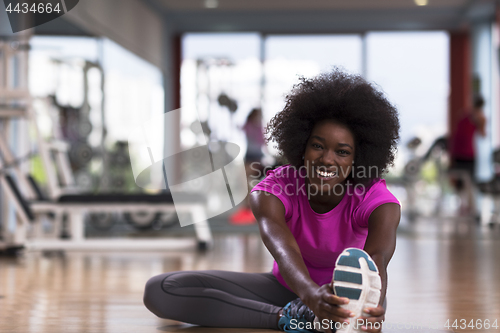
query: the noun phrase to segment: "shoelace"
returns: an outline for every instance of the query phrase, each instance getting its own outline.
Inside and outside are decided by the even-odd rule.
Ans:
[[[292,301],[289,303],[287,305],[283,310],[283,314],[285,314],[289,317],[292,318],[296,318],[298,319],[303,318],[308,321],[312,322],[314,320],[315,316],[313,312],[302,302],[300,298],[295,299],[297,300]]]

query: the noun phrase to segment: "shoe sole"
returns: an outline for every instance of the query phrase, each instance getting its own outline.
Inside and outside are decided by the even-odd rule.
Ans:
[[[347,333],[362,332],[361,327],[357,322],[358,318],[362,317],[364,309],[373,307],[377,307],[380,299],[381,281],[378,270],[376,265],[369,255],[363,250],[355,248],[346,248],[337,259],[332,282],[334,291],[336,296],[349,298],[349,303],[340,307],[351,311],[356,315],[349,319],[350,323],[346,328],[346,324],[341,328],[337,330],[337,333]]]

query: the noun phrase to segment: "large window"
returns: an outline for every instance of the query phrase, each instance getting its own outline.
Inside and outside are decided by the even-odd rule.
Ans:
[[[190,130],[190,126],[198,115],[203,124],[205,129],[210,131],[210,139],[235,142],[244,145],[244,137],[239,129],[243,125],[246,118],[251,109],[260,106],[261,90],[260,35],[256,34],[187,34],[183,40],[183,57],[181,77],[181,94],[182,118],[181,143],[185,146],[190,146],[196,143],[198,139],[194,133]],[[228,102],[220,96],[225,96],[237,104],[227,106]]]
[[[422,149],[426,149],[437,137],[447,134],[447,108],[449,89],[449,46],[448,35],[444,32],[392,32],[390,33],[371,33],[367,35],[367,79],[379,85],[387,95],[388,99],[396,105],[400,114],[401,130],[401,145],[404,147],[412,138],[417,137],[422,141]],[[403,148],[400,153],[407,154],[407,151]]]
[[[360,35],[286,36],[270,35],[265,40],[265,79],[263,105],[264,119],[266,123],[278,112],[283,109],[285,94],[298,82],[300,77],[312,77],[324,72],[328,72],[334,67],[339,67],[351,73],[362,74],[362,41]],[[269,150],[276,153],[271,144]]]
[[[238,129],[251,109],[256,106],[262,106],[265,123],[284,107],[284,96],[299,80],[299,76],[312,77],[335,67],[339,67],[349,72],[363,75],[382,89],[390,101],[396,105],[400,113],[401,127],[401,148],[395,172],[401,171],[409,155],[405,145],[415,136],[422,140],[421,150],[427,148],[435,138],[446,134],[448,86],[448,35],[444,32],[373,32],[363,35],[274,35],[262,36],[258,34],[187,34],[183,41],[182,86],[182,108],[186,115],[182,122],[186,129],[196,111],[212,128],[212,137],[217,139],[245,141]],[[233,117],[218,101],[221,92],[225,92],[237,101],[238,108]],[[188,129],[183,132],[183,143],[188,145],[197,139]],[[269,151],[275,153],[270,144]]]
[[[140,124],[156,115],[161,116],[164,111],[164,97],[162,71],[107,38],[56,37],[33,37],[31,41],[30,64],[30,90],[35,100],[35,109],[38,114],[38,124],[47,140],[51,137],[64,140],[70,143],[69,155],[73,172],[78,185],[89,190],[138,190],[130,171],[130,163],[116,161],[128,161],[129,156],[127,146],[130,132]],[[155,142],[163,142],[163,128],[155,132]],[[130,156],[132,162],[144,157],[138,156]],[[39,180],[43,181],[43,173],[39,172]]]

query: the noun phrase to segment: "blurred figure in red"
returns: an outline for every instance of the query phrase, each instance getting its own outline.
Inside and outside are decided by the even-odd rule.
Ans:
[[[249,188],[250,189],[259,182],[263,172],[262,159],[264,157],[263,148],[265,146],[265,142],[262,123],[262,112],[260,108],[254,108],[250,112],[242,129],[245,133],[247,140],[247,149],[245,157],[245,166]],[[249,224],[256,223],[256,220],[250,208],[247,199],[245,202],[245,206],[230,217],[230,222],[234,224]]]
[[[474,194],[476,154],[475,150],[474,137],[476,133],[482,137],[486,136],[486,119],[483,112],[484,100],[479,94],[474,97],[472,110],[469,110],[458,123],[454,133],[452,134],[450,144],[450,174],[452,177],[452,181],[461,198],[461,213],[475,214]]]

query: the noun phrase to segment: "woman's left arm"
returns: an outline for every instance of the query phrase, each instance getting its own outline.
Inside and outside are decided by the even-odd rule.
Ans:
[[[371,214],[369,218],[368,234],[364,248],[365,251],[370,255],[377,265],[382,282],[381,295],[378,307],[370,309],[368,313],[371,322],[376,321],[381,322],[385,317],[385,310],[382,306],[385,299],[387,288],[387,266],[394,253],[396,245],[396,233],[399,223],[401,215],[401,210],[399,205],[395,203],[386,203],[376,208]],[[368,329],[367,332],[380,332],[380,330],[372,329]]]

